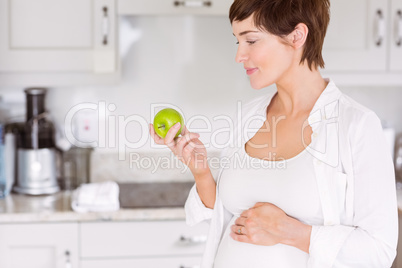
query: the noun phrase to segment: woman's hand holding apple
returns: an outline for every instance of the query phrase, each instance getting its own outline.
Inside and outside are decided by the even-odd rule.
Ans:
[[[195,177],[202,176],[210,173],[209,166],[207,160],[207,152],[204,145],[199,139],[199,134],[195,133],[189,132],[185,125],[182,126],[181,136],[176,137],[177,133],[180,129],[180,122],[171,127],[164,138],[159,137],[156,133],[152,124],[150,124],[150,132],[151,136],[157,144],[162,144],[167,145],[180,161],[187,165]]]
[[[199,139],[199,133],[190,133],[183,123],[184,121],[181,115],[176,111],[172,109],[164,109],[157,114],[154,119],[154,127],[151,123],[149,129],[151,136],[157,144],[161,144],[167,145],[180,161],[187,165],[194,176],[196,183],[197,191],[202,201],[206,207],[210,208],[214,207],[216,192],[216,185],[207,161],[207,152],[204,145]],[[178,122],[174,126],[174,122]]]
[[[154,126],[150,123],[150,132],[151,136],[157,144],[162,144],[167,145],[178,158],[181,161],[188,166],[194,176],[197,187],[197,191],[202,201],[207,208],[214,208],[216,189],[216,185],[207,161],[207,152],[204,145],[199,139],[199,134],[189,132],[185,125],[182,126],[181,135],[180,137],[175,137],[180,128],[179,122],[175,126],[171,127],[164,138],[159,137],[155,132]]]

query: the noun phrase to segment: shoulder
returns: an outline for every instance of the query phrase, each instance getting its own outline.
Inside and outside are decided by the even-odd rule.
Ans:
[[[343,128],[346,129],[348,134],[355,137],[360,135],[365,132],[374,131],[382,131],[381,120],[374,111],[363,105],[344,93],[342,93],[339,99],[339,113],[340,123]]]
[[[342,93],[339,99],[340,111],[342,112],[346,115],[355,117],[359,118],[364,117],[370,114],[375,114],[375,112],[367,107],[358,102],[349,96],[343,93]]]
[[[347,124],[358,124],[363,119],[368,116],[372,116],[377,117],[374,111],[363,105],[340,90],[332,79],[326,78],[329,82],[326,88],[318,100],[316,105],[321,108],[324,108],[326,116],[331,115],[339,116],[340,122]]]
[[[353,122],[357,123],[367,117],[375,117],[379,119],[375,112],[372,110],[353,99],[349,96],[343,93],[342,93],[339,100],[340,110],[341,115],[343,115],[343,120],[348,119]]]

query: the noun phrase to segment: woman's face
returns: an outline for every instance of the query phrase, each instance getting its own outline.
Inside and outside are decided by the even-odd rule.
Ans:
[[[236,56],[236,62],[242,63],[250,80],[251,86],[255,89],[260,89],[278,82],[291,68],[294,56],[294,51],[292,47],[281,42],[280,38],[267,32],[259,30],[254,24],[253,16],[250,17],[242,21],[234,21],[232,24],[233,33],[238,41],[238,48]]]

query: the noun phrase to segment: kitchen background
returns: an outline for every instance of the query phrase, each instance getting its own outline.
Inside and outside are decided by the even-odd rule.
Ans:
[[[56,6],[52,0],[0,0],[0,120],[25,118],[25,96],[23,90],[29,87],[48,87],[46,107],[58,129],[64,129],[66,116],[76,105],[92,103],[107,108],[105,114],[98,110],[85,109],[77,113],[73,121],[76,135],[86,141],[100,142],[91,155],[90,182],[116,181],[120,184],[149,182],[156,189],[160,182],[193,182],[190,171],[183,172],[183,167],[139,167],[130,163],[130,157],[133,153],[145,158],[167,157],[171,155],[169,148],[155,147],[148,133],[148,125],[139,123],[151,122],[155,111],[153,105],[176,105],[183,113],[186,121],[204,115],[211,123],[211,130],[201,134],[201,141],[209,144],[213,139],[219,144],[225,143],[228,133],[222,133],[213,138],[210,134],[229,126],[225,120],[213,120],[219,115],[234,117],[238,104],[275,90],[274,86],[259,90],[251,89],[242,65],[235,63],[236,41],[226,14],[231,0],[213,1],[210,11],[197,1],[176,1],[176,6],[167,1],[130,1],[126,0],[60,1]],[[198,263],[206,229],[185,229],[183,209],[135,210],[123,209],[115,213],[90,213],[79,215],[71,211],[69,196],[59,193],[52,199],[15,196],[0,205],[0,253],[7,250],[9,259],[0,260],[1,267],[27,267],[19,253],[39,261],[33,267],[62,267],[69,263],[84,268],[101,267],[178,267],[184,263]],[[397,42],[402,36],[402,16],[395,15],[402,7],[402,0],[366,0],[354,1],[338,0],[333,2],[331,23],[325,45],[324,54],[328,70],[323,72],[323,76],[332,78],[343,92],[376,112],[385,127],[396,133],[396,141],[402,134],[402,50]],[[120,156],[118,145],[122,138],[133,144],[145,137],[145,142],[134,148],[123,147],[124,157]],[[201,120],[193,120],[189,130],[204,129],[208,126]],[[180,241],[197,247],[171,249],[178,235]],[[46,19],[61,20],[64,15],[69,23],[50,25]],[[218,157],[220,149],[212,146],[208,148],[209,156]],[[139,115],[140,119],[117,124],[119,116],[130,121],[132,115]],[[44,250],[43,245],[52,245],[57,254]],[[125,186],[136,193],[145,186]],[[38,17],[46,18],[35,26],[32,22]],[[134,230],[145,230],[140,238]],[[103,37],[108,38],[108,42],[102,45]],[[41,24],[49,33],[36,26]],[[69,16],[67,10],[74,15],[74,20]],[[65,61],[51,61],[52,57]],[[35,12],[40,12],[42,16],[34,16]],[[189,4],[198,7],[184,7]]]
[[[95,129],[86,139],[98,141],[98,122],[106,124],[105,135],[99,134],[105,138],[105,143],[94,152],[94,158],[100,157],[104,161],[106,156],[110,161],[118,161],[116,154],[118,150],[119,137],[124,131],[127,142],[136,148],[125,150],[151,154],[170,151],[164,147],[151,148],[153,142],[148,135],[148,129],[144,122],[151,122],[155,111],[152,105],[157,105],[159,110],[165,104],[175,105],[183,112],[186,120],[199,116],[205,116],[211,122],[212,130],[200,135],[205,144],[211,142],[211,133],[229,125],[222,120],[214,121],[214,117],[224,115],[234,117],[239,101],[243,102],[275,90],[275,86],[255,91],[250,86],[242,65],[234,62],[237,47],[235,38],[232,33],[230,24],[226,16],[157,15],[159,16],[121,16],[118,22],[120,63],[120,77],[118,82],[110,85],[98,85],[49,86],[47,97],[47,107],[55,123],[63,129],[67,113],[77,104],[94,103],[98,105],[103,101],[107,107],[114,104],[114,109],[105,115],[98,115],[98,110],[85,109],[82,120],[91,120],[90,127]],[[363,81],[361,86],[356,81],[352,87],[348,80],[337,81],[331,74],[324,73],[324,77],[331,77],[343,92],[376,112],[383,122],[384,127],[393,128],[397,134],[402,131],[401,106],[398,101],[402,96],[402,85],[391,85],[378,81],[374,84]],[[141,179],[127,162],[114,164],[121,168],[116,169],[112,166],[107,170],[99,169],[98,165],[94,166],[91,175],[96,180],[118,179],[123,180]],[[25,98],[22,87],[1,86],[0,93],[5,101],[24,103]],[[24,104],[18,105],[14,104],[9,111],[13,116],[25,116]],[[119,125],[117,117],[122,116],[126,118],[132,115],[140,115],[144,121],[133,120]],[[192,129],[206,129],[206,124],[201,120],[193,120],[188,127]],[[222,145],[227,139],[226,132],[215,136],[215,141]],[[211,146],[207,149],[214,155],[220,153],[218,148]],[[152,174],[156,180],[168,177]],[[173,173],[169,179],[178,179],[177,173]],[[111,116],[118,122],[108,121]],[[187,172],[187,180],[191,174]]]

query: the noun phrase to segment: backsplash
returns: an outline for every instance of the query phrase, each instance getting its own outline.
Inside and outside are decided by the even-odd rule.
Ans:
[[[172,152],[165,150],[157,152],[153,151],[145,152],[127,152],[124,160],[119,160],[119,155],[115,152],[98,151],[92,156],[91,163],[91,182],[101,182],[111,180],[121,182],[139,182],[143,183],[162,182],[176,182],[193,181],[193,177],[189,169],[183,163],[178,160]],[[220,152],[208,152],[208,161],[210,164],[211,171],[214,177],[219,174],[219,163],[215,160],[219,160]]]

